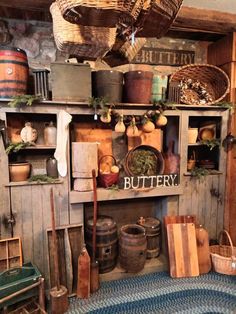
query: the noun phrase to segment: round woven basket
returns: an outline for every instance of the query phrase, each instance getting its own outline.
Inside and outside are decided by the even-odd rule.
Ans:
[[[236,275],[236,247],[234,247],[231,238],[229,234],[226,230],[224,230],[220,232],[219,239],[219,245],[216,245],[210,246],[210,253],[214,270],[219,273],[229,275]],[[220,242],[222,242],[223,233],[224,234],[226,235],[230,245],[224,245]]]
[[[179,83],[186,80],[190,79],[194,82],[199,82],[205,86],[207,93],[211,94],[212,101],[205,103],[205,105],[212,105],[217,103],[221,101],[226,96],[230,89],[230,82],[228,77],[226,73],[220,68],[213,65],[205,64],[191,64],[184,66],[171,75],[169,82],[170,86],[174,83]],[[180,100],[182,101],[180,102],[190,105],[196,104],[196,97],[198,97],[194,91],[189,89],[185,91],[192,95],[192,101],[190,96],[187,101]],[[200,103],[200,97],[199,100]]]
[[[131,176],[148,175],[146,176],[153,175],[163,174],[164,170],[164,159],[161,152],[159,151],[155,148],[151,146],[147,145],[140,145],[130,150],[127,154],[125,158],[124,168],[127,175]],[[150,156],[146,155],[143,159],[138,162],[133,163],[133,158],[137,158],[135,156],[137,152],[142,151],[149,152],[152,154]],[[155,163],[156,161],[155,167],[149,168],[145,166],[147,165],[148,167],[148,158],[149,158],[151,157],[155,158]],[[138,167],[139,167],[143,168],[139,171]],[[144,174],[143,170],[145,170]]]

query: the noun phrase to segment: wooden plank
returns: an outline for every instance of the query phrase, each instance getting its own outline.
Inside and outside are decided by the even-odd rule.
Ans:
[[[236,32],[229,34],[221,39],[213,43],[208,46],[208,56],[207,54],[208,63],[219,66],[228,63],[235,61],[236,61]]]
[[[175,278],[186,277],[199,276],[199,270],[197,253],[196,238],[195,228],[194,224],[190,223],[183,223],[185,224],[180,223],[180,224],[167,224],[167,231],[168,245],[170,268],[170,273],[171,277]]]
[[[236,31],[236,15],[234,14],[213,10],[199,9],[201,8],[183,6],[180,10],[171,28],[171,29],[176,31],[179,30],[185,30],[190,29],[188,30],[203,31],[201,32],[208,31],[214,33],[227,34]]]

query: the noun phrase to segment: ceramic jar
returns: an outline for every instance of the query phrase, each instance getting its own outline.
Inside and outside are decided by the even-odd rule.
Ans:
[[[57,135],[57,129],[54,125],[52,121],[50,123],[46,123],[45,125],[44,132],[44,142],[46,146],[54,146],[56,145]]]
[[[30,172],[30,170],[31,166],[29,162],[17,162],[15,163],[10,163],[9,165],[10,181],[13,182],[25,181],[28,179]]]
[[[50,157],[46,160],[46,168],[47,176],[49,176],[53,178],[58,178],[57,161],[55,158],[55,157],[52,156]]]
[[[27,122],[26,121],[25,126],[21,131],[20,134],[21,138],[23,141],[24,142],[35,142],[37,139],[37,130],[32,127],[32,123],[31,122]]]

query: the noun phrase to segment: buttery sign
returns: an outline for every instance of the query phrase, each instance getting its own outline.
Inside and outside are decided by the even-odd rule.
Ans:
[[[130,189],[154,188],[161,187],[167,187],[176,186],[179,184],[179,180],[178,174],[169,174],[167,175],[147,176],[128,177],[124,177],[123,180],[123,187],[125,190]]]
[[[180,50],[163,49],[157,48],[147,47],[143,47],[138,53],[132,62],[137,63],[153,64],[158,65],[180,66],[189,64],[194,63],[195,53],[194,51]]]

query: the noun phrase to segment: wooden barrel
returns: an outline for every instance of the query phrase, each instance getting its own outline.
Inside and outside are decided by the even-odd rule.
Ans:
[[[27,88],[29,72],[28,62],[26,52],[18,48],[5,47],[1,47],[0,50],[0,98],[10,98],[14,96],[19,95],[27,94]]]
[[[131,272],[135,273],[141,271],[144,267],[146,258],[147,244],[145,230],[142,226],[135,224],[129,224],[121,227],[120,231],[119,244],[119,256],[120,266],[126,270],[127,272]]]
[[[116,265],[117,261],[118,251],[118,245],[117,226],[115,221],[111,217],[107,216],[98,216],[96,227],[96,258],[99,264],[99,273],[105,273],[110,271],[114,269]],[[87,221],[85,231],[85,236],[88,252],[92,258],[92,243],[93,223],[93,219],[91,216]]]
[[[81,191],[89,191],[93,190],[92,169],[96,169],[96,175],[98,172],[98,144],[95,142],[72,142],[72,177],[76,179],[74,179],[74,190]]]
[[[137,103],[148,104],[150,103],[152,87],[153,73],[149,71],[129,71],[124,74],[124,92],[125,102],[130,103]]]
[[[122,102],[123,82],[123,73],[118,71],[112,70],[98,70],[100,71],[96,71],[92,72],[92,88],[93,96],[96,97],[105,97],[109,103],[110,102],[120,103]]]
[[[157,218],[149,217],[145,218],[141,217],[140,218],[137,223],[143,227],[145,228],[147,240],[147,257],[148,259],[153,258],[159,256],[161,247],[161,222]]]

